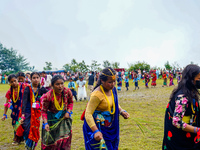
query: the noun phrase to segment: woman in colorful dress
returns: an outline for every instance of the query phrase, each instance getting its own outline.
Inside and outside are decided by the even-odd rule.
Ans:
[[[199,150],[200,148],[198,144],[197,144],[200,140],[200,130],[199,101],[199,94],[198,89],[200,89],[200,67],[196,65],[189,65],[187,66],[186,66],[183,72],[183,77],[179,84],[178,83],[178,87],[174,89],[171,95],[170,100],[167,106],[165,115],[164,136],[162,149],[165,150]]]
[[[41,148],[44,150],[61,150],[65,149],[66,150],[70,150],[71,148],[72,128],[72,121],[71,117],[73,106],[73,97],[72,93],[70,89],[64,87],[64,81],[63,77],[59,75],[54,75],[51,81],[51,86],[52,84],[53,88],[41,97],[42,103],[42,110],[41,110],[43,121],[42,137],[42,141]]]
[[[156,70],[154,70],[151,77],[152,77],[152,81],[151,86],[154,87],[156,86],[157,75],[156,74]]]
[[[24,131],[22,127],[19,122],[19,121],[21,118],[22,99],[24,91],[27,85],[26,83],[22,83],[18,82],[17,77],[16,75],[12,74],[8,76],[8,80],[10,84],[10,87],[6,94],[6,102],[4,105],[4,113],[2,118],[3,122],[7,117],[7,111],[9,107],[12,111],[11,115],[12,121],[12,125],[14,129],[14,137],[13,141],[15,141],[11,144],[20,144],[20,142],[24,140],[23,137],[23,133]],[[11,108],[10,105],[10,101],[11,103]]]
[[[163,80],[163,86],[161,87],[167,86],[167,76],[166,72],[163,72],[162,76]]]
[[[119,106],[117,92],[115,86],[116,81],[115,76],[115,72],[112,68],[108,67],[108,68],[103,69],[101,74],[100,74],[98,82],[94,89],[94,90],[91,95],[90,100],[86,108],[83,129],[84,138],[85,142],[85,149],[88,150],[93,150],[98,148],[99,147],[110,150],[116,150],[118,149],[119,141],[119,114],[121,114],[125,119],[129,118],[129,114]]]
[[[29,85],[25,88],[23,97],[22,110],[22,115],[21,120],[22,126],[24,130],[24,134],[25,146],[27,150],[34,150],[37,145],[38,141],[40,137],[39,126],[40,128],[41,109],[41,104],[40,97],[48,91],[43,87],[40,87],[40,74],[36,72],[32,72],[30,76],[31,80],[31,85]]]
[[[169,86],[173,86],[174,85],[173,81],[174,75],[173,77],[173,73],[170,73],[169,75],[169,79],[170,81]]]

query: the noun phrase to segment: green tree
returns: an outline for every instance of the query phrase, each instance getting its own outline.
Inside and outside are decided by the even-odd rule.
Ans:
[[[64,65],[63,66],[64,70],[69,71],[71,70],[71,68],[70,64],[66,64]]]
[[[111,63],[107,60],[103,61],[103,66],[104,68],[109,67],[111,67]]]
[[[147,71],[151,70],[150,69],[150,65],[143,61],[144,62],[137,61],[139,62],[137,62],[134,64],[128,64],[129,68],[128,70],[131,70],[129,71],[139,69],[142,71],[145,69]]]
[[[116,69],[119,68],[120,63],[119,62],[115,62],[113,63],[112,64],[112,68]]]
[[[10,49],[5,48],[7,47],[3,47],[3,46],[0,42],[0,70],[3,72],[10,72],[15,73],[21,71],[30,69],[29,68],[29,63],[28,63],[26,58],[20,54],[17,54],[17,51],[12,48]]]
[[[98,67],[102,64],[97,63],[97,61],[96,60],[92,60],[92,63],[90,67],[92,71],[99,71],[100,69],[100,67]]]
[[[86,65],[84,60],[81,61],[83,62],[78,63],[79,71],[84,72],[90,71],[89,70],[89,65]]]
[[[71,64],[71,69],[73,72],[77,72],[79,68],[78,63],[74,58],[73,60],[72,58],[71,62],[70,66]]]
[[[43,67],[44,70],[52,70],[52,63],[50,62],[44,62],[46,63],[46,67]]]
[[[168,70],[172,69],[172,67],[169,63],[169,61],[167,61],[164,65],[167,70]]]

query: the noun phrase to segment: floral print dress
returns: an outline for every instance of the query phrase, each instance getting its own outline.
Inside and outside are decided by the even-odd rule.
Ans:
[[[164,150],[194,150],[199,149],[198,144],[195,144],[194,139],[196,135],[196,134],[184,131],[187,125],[198,126],[199,128],[199,105],[198,103],[194,98],[192,104],[180,90],[171,100],[168,104],[166,109],[165,118],[164,136],[162,148]]]

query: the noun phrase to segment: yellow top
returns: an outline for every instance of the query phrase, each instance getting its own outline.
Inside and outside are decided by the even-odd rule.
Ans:
[[[106,98],[102,92],[98,91],[93,91],[95,92],[92,92],[90,99],[90,101],[89,101],[86,109],[85,116],[86,121],[90,128],[94,126],[95,126],[95,122],[94,121],[93,116],[92,116],[95,110],[102,111],[107,111],[111,110],[113,105],[112,96],[107,96],[108,100],[110,104],[110,108],[108,108],[108,103],[106,99]]]

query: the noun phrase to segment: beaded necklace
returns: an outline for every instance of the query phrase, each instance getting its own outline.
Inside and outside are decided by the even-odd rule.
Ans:
[[[101,89],[107,101],[108,105],[108,107],[110,114],[114,114],[115,112],[115,107],[114,96],[112,90],[111,91],[112,98],[113,106],[113,112],[111,112],[110,103],[108,99],[106,94],[105,93],[104,89],[103,89],[102,85],[100,85],[100,89]]]
[[[18,84],[18,92],[16,100],[15,97],[15,91],[13,87],[13,102],[16,103],[19,97],[19,91],[20,89]]]
[[[32,102],[35,103],[36,99],[35,101],[35,96],[37,98],[38,94],[38,90],[39,91],[37,87],[37,89],[36,93],[37,91],[36,96],[34,91],[33,88],[32,84],[31,84],[33,95]]]
[[[61,107],[59,104],[55,94],[55,91],[53,89],[54,100],[54,104],[57,110],[59,110],[59,111],[63,109],[63,98],[61,99],[62,101]]]

